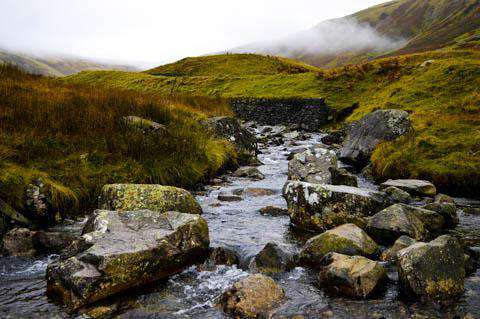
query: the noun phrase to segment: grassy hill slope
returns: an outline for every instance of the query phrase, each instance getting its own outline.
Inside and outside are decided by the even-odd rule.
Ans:
[[[112,88],[125,88],[146,92],[159,92],[163,94],[198,95],[229,97],[325,97],[328,103],[336,108],[347,107],[358,101],[360,106],[348,120],[353,121],[373,110],[381,108],[399,108],[410,112],[415,128],[415,134],[409,138],[382,146],[374,155],[375,172],[379,178],[398,177],[414,177],[431,179],[442,188],[462,192],[478,193],[480,182],[480,100],[478,90],[480,86],[480,51],[447,50],[406,55],[395,58],[387,58],[357,65],[338,68],[333,70],[302,73],[240,76],[154,76],[143,73],[109,72],[83,72],[63,79],[68,83],[84,83]],[[434,60],[429,66],[421,66],[426,60]]]
[[[145,72],[152,75],[175,76],[235,76],[258,75],[267,75],[283,73],[286,74],[295,74],[304,73],[317,70],[315,67],[284,58],[251,54],[225,54],[221,55],[216,55],[200,57],[186,58],[176,62],[154,68]]]
[[[199,124],[199,120],[204,119],[208,116],[229,114],[229,107],[214,100],[198,98],[187,100],[160,97],[159,95],[119,90],[105,90],[82,85],[65,85],[56,79],[26,74],[10,66],[0,66],[0,198],[21,211],[25,211],[24,200],[26,186],[33,181],[40,178],[45,186],[52,206],[61,213],[70,214],[95,206],[100,188],[107,183],[155,183],[191,187],[216,173],[226,162],[236,159],[233,148],[227,141],[216,139]],[[134,115],[155,121],[166,126],[167,134],[160,136],[125,125],[122,117]]]
[[[6,63],[15,65],[26,72],[33,74],[39,74],[49,76],[65,76],[88,70],[112,70],[135,71],[135,68],[130,66],[109,64],[101,63],[85,59],[66,57],[38,57],[20,53],[16,53],[0,50],[0,63]]]

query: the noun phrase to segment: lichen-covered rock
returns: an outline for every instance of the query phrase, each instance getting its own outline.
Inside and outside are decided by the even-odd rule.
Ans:
[[[277,305],[281,303],[284,298],[285,294],[282,288],[272,279],[266,276],[259,274],[253,274],[237,282],[228,290],[223,295],[220,304],[225,312],[237,318],[267,318],[269,314]]]
[[[381,184],[381,189],[393,186],[401,189],[413,195],[428,196],[436,196],[436,187],[430,182],[424,180],[408,179],[398,179],[396,180],[389,180]]]
[[[226,265],[231,266],[240,264],[239,263],[239,258],[238,254],[234,251],[230,249],[222,247],[215,247],[211,252],[209,257],[206,262],[206,264],[211,265]]]
[[[379,248],[377,244],[360,228],[354,224],[345,224],[327,231],[308,240],[307,242],[300,252],[300,261],[305,264],[316,267],[318,267],[322,258],[327,254],[331,252],[334,252],[346,255],[352,255],[373,256],[378,252]]]
[[[347,186],[358,187],[358,180],[356,176],[350,173],[345,169],[344,168],[330,167],[331,179],[331,184],[334,185],[343,185]]]
[[[99,201],[99,208],[107,210],[128,211],[145,209],[159,212],[176,211],[189,214],[202,214],[201,207],[189,191],[175,187],[150,184],[108,184],[103,187]]]
[[[149,283],[181,271],[187,267],[200,260],[208,253],[209,241],[208,227],[206,221],[198,215],[169,212],[164,213],[146,210],[120,212],[116,211],[96,210],[87,222],[84,228],[82,237],[86,243],[84,250],[75,256],[60,260],[49,265],[47,269],[47,294],[57,297],[71,309],[75,309],[120,292]]]
[[[397,259],[397,255],[399,251],[412,245],[418,242],[414,239],[407,236],[400,236],[395,242],[392,247],[391,247],[383,252],[382,253],[380,257],[381,260],[386,261],[393,263],[396,263]]]
[[[337,167],[337,158],[335,152],[322,148],[317,148],[313,149],[308,149],[302,153],[294,155],[293,159],[288,162],[288,179],[291,180],[322,184],[331,184],[331,174],[329,168],[332,167]]]
[[[452,203],[444,202],[434,202],[423,206],[424,209],[437,212],[439,214],[445,219],[445,227],[448,228],[454,228],[459,222],[459,218],[457,212],[456,205]]]
[[[391,186],[384,189],[383,190],[390,198],[393,203],[400,203],[409,204],[412,200],[412,199],[411,195],[407,192],[399,188],[392,186]]]
[[[352,124],[340,152],[340,159],[361,167],[365,166],[368,162],[373,151],[378,144],[383,141],[391,141],[409,132],[412,128],[408,113],[403,110],[378,110],[366,115],[358,121]]]
[[[252,179],[258,180],[262,180],[266,177],[255,167],[242,167],[238,169],[237,169],[233,175],[237,177],[251,178]]]
[[[395,204],[384,209],[368,219],[367,228],[368,233],[377,243],[386,244],[391,244],[401,236],[404,235],[411,237],[417,240],[424,240],[429,237],[429,233],[423,222],[416,213],[415,209],[409,206],[402,204]]]
[[[249,267],[252,271],[256,272],[260,272],[266,274],[275,274],[275,273],[287,271],[294,268],[294,257],[292,253],[281,248],[276,243],[270,242],[265,245],[265,246],[252,260]]]
[[[408,247],[402,250],[398,253],[398,265],[399,279],[404,291],[408,294],[412,293],[433,300],[448,300],[462,293],[464,289],[465,269],[465,261],[464,254],[458,241],[453,237],[444,235],[428,243],[419,242]]]
[[[258,154],[257,142],[255,136],[246,129],[242,127],[237,119],[230,117],[221,116],[223,117],[216,117],[210,118],[203,122],[202,123],[206,128],[212,131],[215,136],[226,139],[234,144],[235,148],[236,148],[239,162],[244,163],[248,162]]]
[[[365,224],[364,217],[372,215],[388,206],[387,195],[382,192],[346,186],[313,184],[304,182],[290,181],[284,186],[283,195],[287,202],[290,216],[292,223],[298,227],[303,229],[315,231],[323,231],[346,223]]]
[[[337,294],[350,296],[357,298],[367,298],[373,295],[383,289],[387,280],[387,273],[383,266],[379,263],[371,260],[362,256],[351,256],[335,253],[330,253],[324,257],[322,261],[323,267],[319,274],[320,286],[326,289]]]

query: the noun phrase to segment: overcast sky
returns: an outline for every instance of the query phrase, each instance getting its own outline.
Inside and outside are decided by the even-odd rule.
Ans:
[[[192,56],[221,51],[248,43],[282,37],[311,27],[324,20],[344,16],[379,3],[388,2],[384,0],[243,0],[239,1],[217,0],[0,0],[0,48],[5,48],[39,54],[56,53],[87,57],[103,60],[155,64],[176,60],[188,56]]]

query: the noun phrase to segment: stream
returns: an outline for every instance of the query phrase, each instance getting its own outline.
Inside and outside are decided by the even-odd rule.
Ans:
[[[259,213],[260,209],[269,205],[287,208],[281,192],[287,178],[288,156],[292,151],[321,143],[321,134],[310,134],[305,140],[289,143],[288,138],[283,145],[260,144],[259,159],[263,164],[257,168],[265,175],[265,179],[257,181],[229,176],[223,178],[223,183],[206,187],[205,191],[197,193],[197,199],[204,211],[203,217],[208,222],[212,247],[222,246],[236,251],[241,259],[240,266],[220,266],[202,271],[193,266],[181,273],[134,293],[118,296],[106,303],[117,318],[228,318],[215,304],[224,291],[235,282],[249,274],[248,267],[249,260],[269,242],[274,242],[292,251],[298,251],[311,234],[300,233],[292,228],[288,216],[265,216]],[[275,311],[274,318],[291,318],[299,314],[306,318],[410,318],[414,313],[419,318],[464,318],[468,313],[473,318],[480,318],[480,269],[466,279],[464,294],[454,305],[446,309],[435,305],[403,300],[395,283],[390,283],[384,293],[375,299],[359,300],[329,296],[318,287],[315,273],[303,268],[297,268],[273,277],[286,291],[286,301]],[[71,318],[63,308],[48,300],[46,293],[45,269],[49,262],[56,259],[54,255],[35,258],[0,257],[0,318]],[[451,233],[467,239],[476,246],[480,245],[480,215],[466,215],[460,210],[460,224]],[[216,198],[220,192],[233,193],[236,189],[259,188],[271,190],[270,195],[262,196],[244,195],[242,201],[222,202]],[[375,188],[375,184],[359,176],[360,187]],[[79,232],[81,224],[75,224],[63,229],[72,232]],[[396,281],[396,273],[394,269],[389,269],[389,278]],[[463,205],[470,205],[472,201],[460,200]],[[87,318],[84,314],[72,318]]]

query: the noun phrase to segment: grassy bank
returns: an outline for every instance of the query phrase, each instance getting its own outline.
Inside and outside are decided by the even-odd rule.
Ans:
[[[97,88],[86,85],[61,83],[56,79],[29,75],[9,66],[0,66],[0,197],[19,210],[25,210],[25,185],[39,178],[43,181],[54,209],[66,214],[70,214],[95,206],[100,187],[107,183],[157,183],[190,188],[214,173],[235,156],[232,146],[225,141],[216,139],[198,123],[208,116],[229,114],[229,107],[224,101],[207,98],[165,98],[158,95],[121,90]],[[131,114],[166,125],[166,133],[160,135],[129,127],[122,118]]]
[[[392,177],[414,177],[431,179],[443,189],[456,192],[479,195],[480,183],[479,127],[480,115],[478,92],[480,85],[480,52],[473,50],[468,51],[448,50],[401,56],[325,71],[311,70],[307,72],[292,74],[278,72],[274,74],[258,75],[266,67],[260,59],[259,71],[252,71],[252,65],[242,71],[247,75],[239,75],[241,67],[237,67],[235,75],[222,74],[216,71],[210,75],[178,76],[155,76],[144,73],[104,72],[84,72],[64,79],[70,83],[83,83],[125,88],[146,92],[154,92],[209,96],[232,97],[325,97],[328,104],[340,109],[358,102],[360,106],[347,120],[353,121],[376,109],[385,108],[403,109],[411,114],[416,133],[409,138],[383,145],[375,152],[373,159],[376,175],[381,179]],[[179,62],[175,67],[179,73],[183,64]],[[426,60],[434,60],[426,66],[421,66]],[[206,58],[199,57],[196,64]]]

